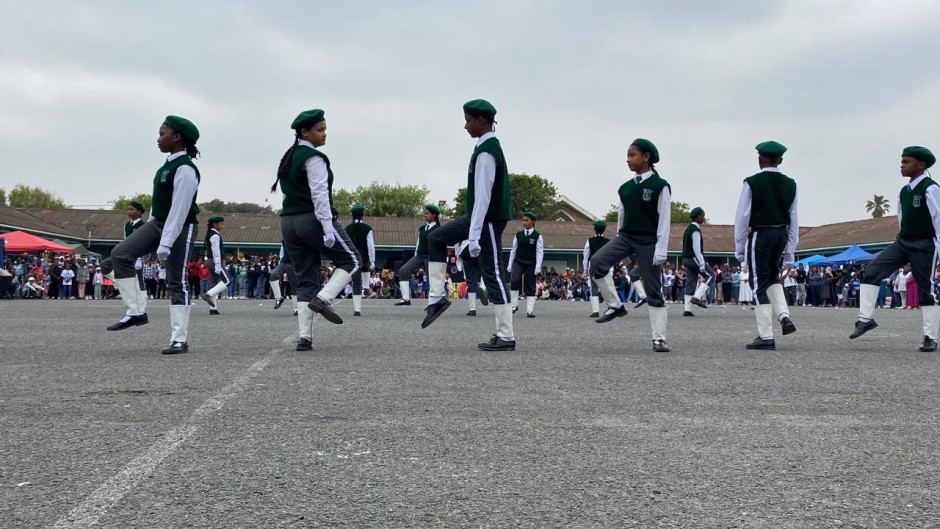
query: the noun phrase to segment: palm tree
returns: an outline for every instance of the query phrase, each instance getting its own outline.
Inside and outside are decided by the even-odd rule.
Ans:
[[[866,211],[870,212],[873,218],[882,218],[890,209],[890,205],[887,200],[885,200],[884,196],[874,195],[872,200],[867,201],[866,206]]]

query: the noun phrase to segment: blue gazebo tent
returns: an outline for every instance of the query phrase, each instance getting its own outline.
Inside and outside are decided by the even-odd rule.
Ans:
[[[795,267],[801,264],[805,267],[812,266],[810,265],[816,266],[816,262],[823,261],[826,259],[824,255],[817,254],[801,259],[794,264]]]
[[[853,245],[846,250],[839,254],[829,257],[815,263],[816,266],[835,266],[851,264],[862,264],[870,262],[875,256],[863,250],[857,245]]]

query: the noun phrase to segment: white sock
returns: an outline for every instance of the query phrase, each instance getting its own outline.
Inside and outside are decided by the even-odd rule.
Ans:
[[[511,304],[513,308],[514,308],[518,307],[519,301],[519,291],[517,290],[511,290],[510,292]]]
[[[653,340],[661,340],[665,341],[665,335],[668,318],[668,307],[649,307],[650,321]]]
[[[445,289],[446,273],[446,263],[442,262],[428,262],[428,275],[427,277],[429,292],[428,291],[429,299],[432,297],[439,299],[446,295]]]
[[[690,295],[684,295],[685,312],[686,311],[691,311],[691,299],[694,297]]]
[[[767,295],[773,308],[773,314],[777,317],[778,321],[790,316],[787,306],[786,299],[782,285],[778,283],[769,286],[767,290]]]
[[[275,280],[276,281],[269,281],[270,287],[275,300],[279,300],[282,299],[282,294],[280,286],[280,282]]]
[[[612,277],[612,274],[608,274],[600,279],[595,279],[595,281],[598,285],[599,290],[604,297],[605,301],[609,307],[614,309],[618,308],[622,305],[616,292]]]
[[[349,273],[342,269],[336,268],[326,285],[324,285],[317,297],[321,299],[329,302],[334,299],[343,289],[350,280],[351,276]]]
[[[513,317],[511,304],[501,304],[495,305],[496,335],[503,340],[514,341],[513,325],[512,322]]]
[[[864,284],[860,285],[859,300],[859,314],[858,321],[867,322],[873,319],[874,311],[880,287],[875,285]]]
[[[362,295],[355,295],[354,293],[353,297],[353,301],[354,311],[357,312],[361,312],[362,306]]]
[[[401,292],[401,300],[410,300],[411,298],[410,281],[399,281],[399,284]]]
[[[936,341],[938,334],[938,328],[940,328],[940,306],[926,306],[921,306],[923,322],[923,330],[924,336]]]
[[[761,339],[774,339],[773,322],[773,314],[774,310],[771,305],[763,304],[755,307],[755,313],[759,335]]]
[[[595,313],[599,313],[599,297],[595,295],[590,297],[590,303],[591,301],[592,314]]]

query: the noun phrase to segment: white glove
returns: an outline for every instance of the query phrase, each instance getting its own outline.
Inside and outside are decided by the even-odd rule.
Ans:
[[[323,242],[325,247],[332,248],[336,241],[336,237],[334,232],[330,231],[331,232],[324,233]]]
[[[791,267],[794,263],[794,255],[789,253],[784,253],[783,256],[783,263],[784,267]]]
[[[215,272],[216,275],[220,275],[220,277],[223,273],[223,271],[222,267],[216,267],[214,272]]]
[[[478,240],[470,240],[468,244],[468,250],[471,257],[478,257],[481,251],[481,247]]]
[[[138,258],[135,262],[135,270],[141,270],[143,266],[142,262],[140,258]]]
[[[653,265],[656,266],[662,265],[668,258],[666,253],[656,253],[653,257]]]
[[[156,252],[157,257],[159,261],[166,261],[170,255],[171,249],[169,246],[160,245]]]
[[[742,263],[742,267],[746,262],[746,256],[742,253],[740,254],[736,253],[735,256],[736,260],[740,263]]]
[[[369,269],[371,273],[375,271],[375,263],[373,262],[372,263],[371,261]]]

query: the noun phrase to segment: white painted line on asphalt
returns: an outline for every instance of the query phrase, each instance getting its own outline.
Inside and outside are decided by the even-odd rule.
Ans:
[[[150,475],[157,466],[181,444],[185,442],[200,426],[204,426],[212,413],[222,408],[224,404],[235,396],[274,359],[278,352],[277,348],[249,367],[247,371],[241,375],[217,394],[205,400],[184,423],[168,432],[145,451],[133,460],[120,472],[112,477],[65,516],[56,522],[52,529],[68,529],[89,527],[93,525],[143,479]]]

